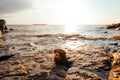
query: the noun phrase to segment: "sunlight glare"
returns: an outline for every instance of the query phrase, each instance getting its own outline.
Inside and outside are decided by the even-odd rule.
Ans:
[[[68,34],[75,34],[77,29],[77,25],[73,24],[69,24],[65,25],[65,33]]]
[[[59,16],[63,22],[63,23],[68,25],[69,23],[69,25],[72,24],[76,25],[81,24],[87,23],[87,22],[91,21],[91,13],[89,13],[90,11],[87,3],[86,0],[64,0],[62,3],[62,5],[59,9]]]
[[[61,19],[65,25],[66,31],[65,29],[66,32],[65,33],[69,34],[76,33],[77,27],[78,25],[87,21],[90,21],[86,19],[91,19],[87,17],[89,9],[88,11],[88,7],[85,0],[64,0],[62,4],[62,7],[59,8],[59,15],[61,18]]]

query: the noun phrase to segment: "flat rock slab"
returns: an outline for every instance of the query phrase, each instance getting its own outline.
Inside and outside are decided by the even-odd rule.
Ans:
[[[2,61],[8,59],[13,56],[15,55],[13,54],[10,52],[9,53],[9,49],[5,48],[0,48],[0,61]]]

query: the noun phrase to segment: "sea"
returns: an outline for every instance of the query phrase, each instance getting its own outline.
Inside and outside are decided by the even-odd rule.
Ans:
[[[108,25],[80,25],[76,26],[72,25],[73,26],[67,25],[69,26],[63,25],[8,25],[8,28],[11,28],[19,30],[18,33],[19,35],[19,33],[22,34],[27,34],[25,35],[30,34],[38,35],[47,34],[78,34],[82,35],[95,36],[108,36],[119,35],[120,33],[120,31],[116,30],[109,30],[104,28]]]
[[[62,35],[67,34],[69,35],[74,34],[78,34],[84,36],[99,37],[105,37],[109,36],[120,35],[120,31],[118,30],[111,30],[104,28],[108,25],[77,25],[79,26],[71,25],[8,25],[8,27],[7,25],[8,29],[14,29],[14,31],[12,31],[9,33],[6,34],[17,35],[41,35],[48,34],[55,35],[64,34]],[[67,47],[72,48],[77,48],[78,46],[85,45],[89,45],[87,44],[98,46],[105,46],[114,48],[116,46],[112,45],[109,44],[119,43],[117,44],[120,45],[120,40],[110,39],[105,39],[89,40],[80,38],[76,38],[76,40],[70,40],[66,41],[63,45],[62,43],[62,47],[69,48]],[[53,46],[51,45],[50,45],[51,47]],[[55,47],[54,45],[53,47]]]

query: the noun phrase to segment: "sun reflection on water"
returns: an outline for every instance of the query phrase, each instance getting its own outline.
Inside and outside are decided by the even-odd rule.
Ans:
[[[77,28],[77,25],[76,25],[68,24],[70,25],[65,25],[65,33],[68,34],[73,34],[74,32],[74,34],[78,32],[76,32]]]

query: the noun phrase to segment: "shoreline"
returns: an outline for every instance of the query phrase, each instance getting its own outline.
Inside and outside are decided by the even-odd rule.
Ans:
[[[117,38],[118,42],[116,42],[116,38],[112,37],[96,37],[86,36],[75,34],[68,35],[62,34],[57,34],[51,35],[53,34],[35,35],[27,35],[15,34],[13,33],[18,33],[14,30],[10,32],[5,34],[3,37],[4,37],[4,44],[3,48],[5,48],[9,49],[8,52],[14,54],[14,56],[6,60],[2,61],[0,61],[0,79],[5,80],[11,79],[12,80],[16,79],[33,80],[37,80],[47,78],[51,78],[56,79],[55,78],[64,80],[70,80],[74,79],[79,80],[81,79],[86,80],[94,80],[98,79],[102,80],[110,78],[109,77],[109,72],[111,68],[111,59],[112,59],[109,53],[114,51],[119,52],[120,50],[119,46],[120,48],[119,38]],[[57,48],[61,48],[63,49],[68,53],[66,54],[69,59],[74,62],[74,63],[70,69],[66,72],[61,72],[61,74],[65,74],[66,77],[64,78],[53,74],[52,77],[49,76],[50,73],[54,67],[54,57],[53,50]],[[109,47],[100,43],[97,46],[96,44],[100,41],[104,42],[108,41],[109,39],[111,42],[107,44]]]

